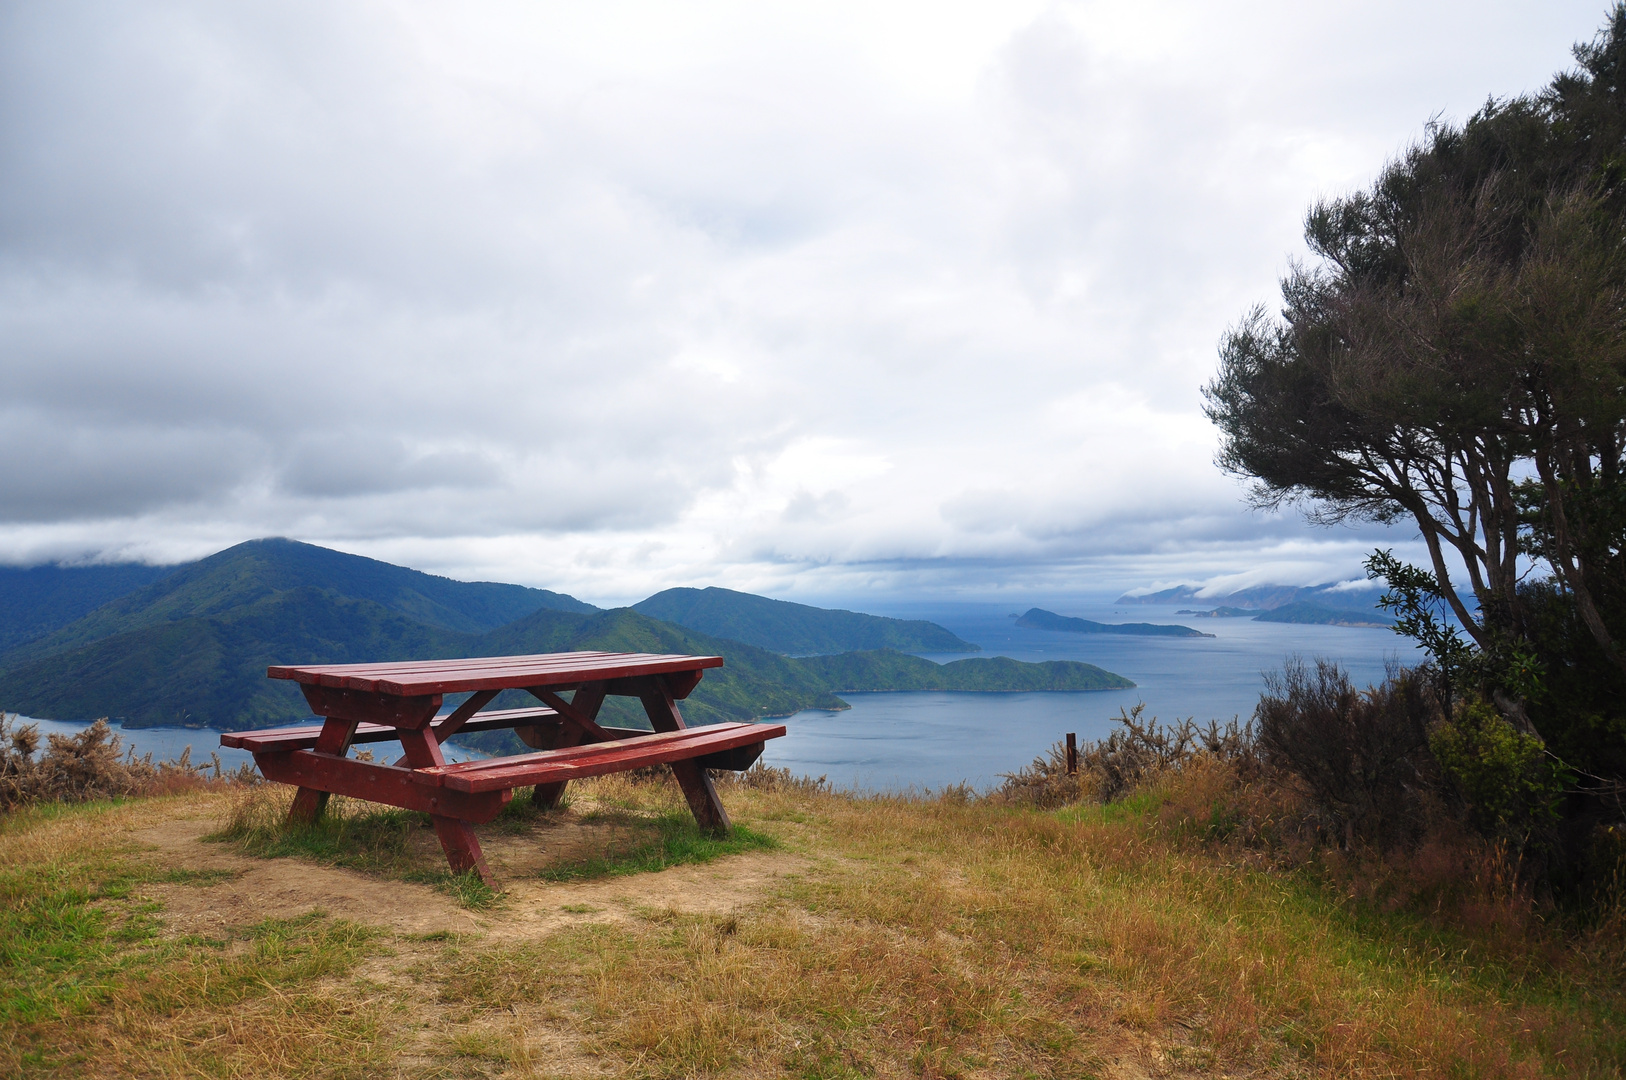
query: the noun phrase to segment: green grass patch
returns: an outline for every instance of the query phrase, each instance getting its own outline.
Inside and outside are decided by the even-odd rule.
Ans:
[[[302,857],[334,866],[400,876],[415,870],[409,847],[410,836],[426,826],[427,816],[406,810],[389,809],[353,814],[327,813],[312,825],[290,825],[280,818],[266,815],[234,819],[225,830],[204,837],[206,841],[227,842],[245,854],[262,858]]]
[[[250,807],[234,815],[226,828],[203,838],[208,841],[228,843],[244,854],[262,858],[303,858],[327,865],[378,874],[398,880],[430,885],[471,909],[484,910],[494,907],[501,897],[474,873],[453,874],[449,869],[427,867],[411,853],[411,837],[430,826],[429,816],[417,812],[392,808],[352,812],[332,807],[317,822],[306,825],[287,824],[280,806],[270,808]]]
[[[757,850],[775,850],[780,846],[778,840],[744,826],[735,825],[727,837],[718,838],[702,831],[686,811],[672,811],[645,821],[644,827],[635,835],[611,841],[600,854],[546,868],[541,875],[544,880],[565,882],[658,871],[677,865],[706,863],[722,856]]]
[[[29,1023],[83,1011],[104,1000],[112,988],[127,977],[166,959],[170,949],[158,940],[157,904],[133,896],[140,885],[156,883],[208,886],[235,876],[229,871],[200,871],[143,866],[129,846],[109,845],[90,848],[64,845],[51,859],[0,866],[0,1024]],[[59,803],[10,815],[4,825],[9,830],[41,825],[70,813],[97,816],[114,808],[112,803],[63,808]]]
[[[347,966],[356,956],[369,931],[318,917],[263,923],[225,939],[161,936],[160,904],[139,895],[143,885],[166,884],[207,888],[237,876],[234,871],[155,867],[143,863],[135,846],[77,840],[48,847],[49,857],[9,862],[0,868],[0,1028],[24,1031],[100,1010],[116,998],[141,1001],[144,1007],[179,1007],[187,1001],[220,1001],[264,994],[272,988],[304,982]],[[6,832],[42,826],[69,814],[96,818],[115,808],[110,803],[70,807],[50,806],[9,815],[3,822]],[[197,985],[170,976],[180,966],[203,974]],[[250,943],[230,958],[226,954],[233,941]],[[23,1060],[38,1064],[46,1059],[25,1054]]]
[[[1098,825],[1114,825],[1138,820],[1158,810],[1166,801],[1165,795],[1157,790],[1142,790],[1121,800],[1104,804],[1078,804],[1055,811],[1056,818],[1065,822]]]

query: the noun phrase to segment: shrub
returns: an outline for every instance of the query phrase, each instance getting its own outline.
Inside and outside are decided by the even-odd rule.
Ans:
[[[1518,730],[1484,702],[1474,701],[1461,705],[1451,721],[1439,723],[1429,734],[1428,745],[1444,774],[1453,782],[1476,829],[1488,836],[1525,843],[1533,832],[1557,823],[1564,784],[1562,768],[1546,752],[1541,739]]]
[[[1335,663],[1318,659],[1312,668],[1297,658],[1266,678],[1267,689],[1257,708],[1258,739],[1266,764],[1293,776],[1301,784],[1327,830],[1348,850],[1359,838],[1385,842],[1418,826],[1419,796],[1432,782],[1426,730],[1435,711],[1419,679],[1411,672],[1392,668],[1383,685],[1356,692],[1346,673]]]
[[[1082,802],[1106,803],[1121,799],[1167,773],[1180,770],[1199,757],[1240,766],[1245,774],[1257,771],[1252,728],[1234,720],[1223,726],[1214,720],[1204,727],[1190,718],[1164,725],[1155,718],[1143,719],[1144,703],[1130,709],[1120,711],[1115,728],[1105,740],[1085,743],[1078,748],[1078,773],[1068,775],[1065,745],[1060,741],[1018,773],[1002,774],[1004,782],[994,796],[1004,801],[1047,808]]]
[[[154,794],[203,784],[200,773],[213,768],[216,780],[251,781],[257,776],[248,765],[233,773],[223,773],[217,754],[209,765],[193,765],[189,747],[178,760],[154,763],[150,754],[137,758],[132,750],[121,753],[122,741],[103,717],[72,736],[49,734],[43,755],[38,753],[41,743],[37,725],[18,725],[14,716],[0,715],[0,811],[36,801],[82,801],[126,795]]]

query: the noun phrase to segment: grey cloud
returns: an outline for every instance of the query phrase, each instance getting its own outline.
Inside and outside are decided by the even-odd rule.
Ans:
[[[133,422],[104,426],[81,426],[64,417],[33,411],[5,410],[0,417],[0,512],[6,522],[44,522],[142,514],[161,507],[210,499],[250,479],[258,468],[259,448],[241,432],[215,427],[161,427]]]
[[[855,580],[901,588],[969,588],[988,579],[1062,583],[1073,576],[1236,572],[1279,548],[1283,566],[1352,566],[1369,533],[1311,532],[1295,519],[1252,516],[1211,464],[1212,437],[1196,406],[1220,328],[1272,289],[1308,200],[1365,178],[1432,114],[1540,83],[1598,17],[1576,0],[1533,21],[1525,4],[1391,6],[1423,31],[1394,40],[1378,15],[1300,5],[988,7],[974,46],[933,49],[852,9],[680,13],[663,5],[578,11],[492,0],[454,9],[338,3],[61,2],[0,10],[0,555],[193,555],[247,536],[282,533],[440,568],[614,595],[705,578],[812,591]],[[952,31],[954,11],[921,11]],[[1327,58],[1330,26],[1346,46]]]

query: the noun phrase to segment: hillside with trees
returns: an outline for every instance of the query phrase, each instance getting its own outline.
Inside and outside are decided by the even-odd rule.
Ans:
[[[963,640],[942,626],[923,620],[903,620],[837,609],[825,609],[714,587],[702,589],[674,588],[656,594],[634,605],[632,609],[656,619],[678,624],[711,635],[735,640],[790,655],[834,654],[856,650],[892,649],[904,652],[977,652],[981,647]]]
[[[837,691],[935,689],[988,691],[1093,690],[1134,685],[1093,665],[1073,662],[1033,664],[998,658],[943,666],[893,649],[845,649],[832,656],[798,660],[775,650],[695,630],[626,608],[604,611],[563,594],[496,583],[465,583],[293,541],[250,541],[170,572],[0,655],[0,708],[28,715],[71,720],[110,716],[130,727],[177,726],[239,730],[303,721],[310,713],[294,685],[265,677],[266,667],[281,663],[345,663],[588,650],[722,655],[727,665],[710,673],[685,704],[686,717],[700,723],[792,714],[806,708],[844,709]],[[803,628],[821,629],[827,642],[913,634],[912,644],[954,637],[940,627],[786,604]],[[604,715],[637,726],[643,718],[635,705],[613,698]],[[464,737],[492,749],[511,732]],[[768,611],[781,602],[731,593]],[[526,696],[512,693],[497,706],[533,704]]]

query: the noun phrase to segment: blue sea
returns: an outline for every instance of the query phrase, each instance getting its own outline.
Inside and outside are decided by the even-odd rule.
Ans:
[[[1104,622],[1180,623],[1216,635],[1203,638],[1161,638],[1072,634],[1019,628],[1014,615],[1032,605],[976,603],[896,606],[873,613],[934,621],[982,647],[981,657],[1002,655],[1025,661],[1082,660],[1127,677],[1138,685],[1131,690],[1036,693],[870,693],[841,695],[853,707],[844,711],[807,710],[784,720],[788,737],[769,742],[763,761],[808,776],[824,776],[838,788],[885,791],[936,789],[961,782],[985,791],[1072,731],[1083,741],[1106,736],[1120,710],[1144,703],[1146,715],[1164,720],[1249,718],[1264,686],[1264,675],[1294,656],[1337,660],[1360,686],[1381,681],[1387,661],[1417,662],[1410,643],[1386,629],[1303,625],[1178,616],[1176,606],[1036,603],[1063,614]],[[253,759],[247,753],[219,747],[219,733],[206,729],[149,728],[117,731],[130,747],[157,760],[175,758],[190,744],[195,764],[218,752],[226,770]],[[46,732],[75,733],[84,724],[28,719]],[[482,755],[448,743],[448,759],[464,760]],[[964,659],[967,654],[930,655],[938,663]]]
[[[999,783],[1001,774],[1022,768],[1071,731],[1083,741],[1105,737],[1120,711],[1144,703],[1144,715],[1165,720],[1248,720],[1259,700],[1266,671],[1279,670],[1290,656],[1339,661],[1359,687],[1383,680],[1386,661],[1419,662],[1411,643],[1387,629],[1304,625],[1179,616],[1175,605],[1042,604],[1061,614],[1109,623],[1137,622],[1176,623],[1216,635],[1211,638],[1165,638],[1077,634],[1017,628],[1015,615],[1032,605],[973,603],[896,607],[874,613],[936,622],[983,649],[979,656],[1003,655],[1023,661],[1081,660],[1132,679],[1138,686],[1128,690],[1057,693],[873,693],[841,695],[853,708],[839,712],[809,709],[786,720],[787,737],[769,742],[763,760],[805,775],[826,776],[835,786],[865,790],[934,789],[965,782],[982,791]],[[931,655],[939,663],[965,658],[966,654]]]

